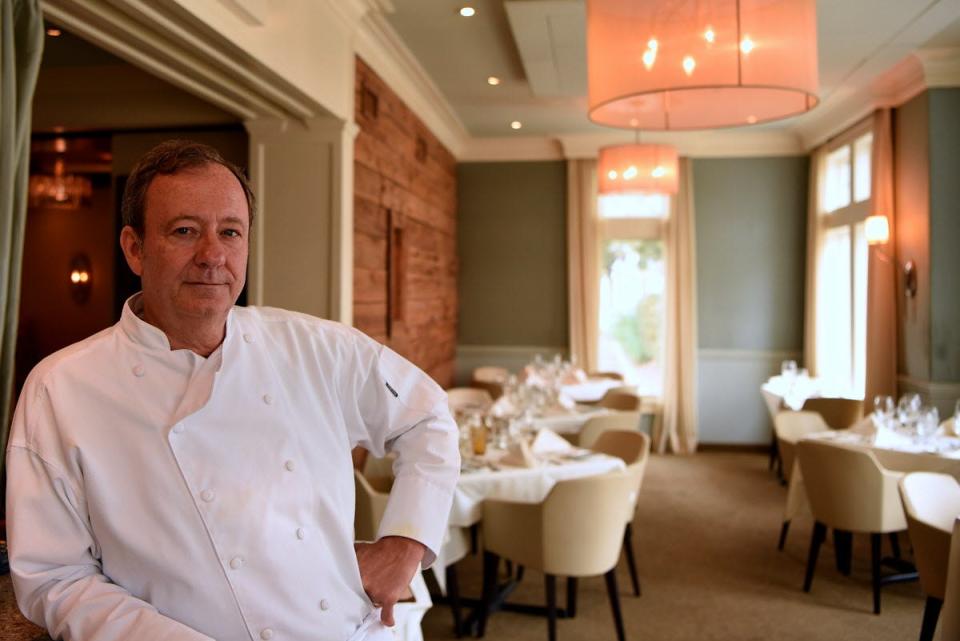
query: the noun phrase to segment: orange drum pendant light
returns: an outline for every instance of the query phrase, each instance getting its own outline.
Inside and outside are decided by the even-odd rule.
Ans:
[[[598,190],[600,194],[641,192],[675,194],[678,188],[678,154],[676,148],[665,145],[642,144],[627,144],[600,148],[598,163]]]
[[[771,121],[805,113],[819,103],[816,93],[818,82],[815,0],[587,0],[588,95],[590,120],[600,125],[643,130],[684,130],[737,126]]]

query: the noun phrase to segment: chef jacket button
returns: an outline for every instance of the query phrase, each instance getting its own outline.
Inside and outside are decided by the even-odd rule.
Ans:
[[[260,633],[260,638],[264,640],[264,641],[268,641],[273,638],[273,631],[269,628],[265,628]]]
[[[232,569],[239,569],[244,564],[244,559],[240,556],[236,556],[230,560],[229,564]]]
[[[182,433],[185,429],[182,423],[178,423],[173,426],[172,431],[178,434]]]
[[[322,611],[324,611],[328,610],[330,606],[329,602],[325,599],[321,599],[319,603],[319,606]]]
[[[252,335],[248,333],[243,333],[243,338],[246,343],[251,343],[255,340],[254,339]]]
[[[296,529],[296,535],[298,539],[303,540],[306,536],[306,532],[304,528],[301,527]]]
[[[272,404],[274,400],[271,394],[264,394],[263,397],[263,402],[268,405]]]
[[[202,490],[201,497],[204,502],[211,502],[215,499],[216,495],[215,491],[210,489]]]
[[[295,462],[292,460],[287,460],[284,464],[285,469],[289,471],[293,471],[295,468]]]
[[[137,364],[132,368],[133,374],[137,377],[143,377],[145,374],[145,369],[142,364]]]

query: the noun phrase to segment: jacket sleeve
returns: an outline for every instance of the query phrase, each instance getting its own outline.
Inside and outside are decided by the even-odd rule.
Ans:
[[[340,378],[345,384],[341,392],[347,414],[352,446],[360,445],[379,458],[389,451],[398,454],[394,466],[395,480],[378,533],[378,538],[394,535],[408,537],[423,543],[428,548],[422,566],[426,568],[432,563],[443,541],[460,467],[457,427],[449,411],[445,392],[424,372],[391,350],[357,333],[351,369]]]
[[[97,542],[92,532],[84,498],[82,479],[68,473],[59,451],[40,451],[28,436],[33,430],[56,430],[46,393],[28,382],[14,417],[7,454],[7,518],[10,570],[18,607],[29,620],[47,629],[51,637],[72,641],[116,641],[138,639],[201,641],[209,638],[160,613],[148,603],[133,596],[102,573]],[[45,443],[57,440],[44,438]]]

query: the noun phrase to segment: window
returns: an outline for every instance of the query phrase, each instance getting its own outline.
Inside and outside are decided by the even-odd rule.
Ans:
[[[664,333],[665,298],[666,294],[664,224],[669,214],[669,196],[658,194],[616,194],[600,197],[598,202],[600,255],[598,366],[600,370],[622,372],[628,384],[637,385],[641,395],[661,396],[663,387]]]
[[[861,127],[830,144],[819,178],[823,186],[819,205],[822,240],[817,271],[817,368],[826,393],[863,398],[865,384],[868,245],[865,234],[865,221],[870,211],[872,134]]]

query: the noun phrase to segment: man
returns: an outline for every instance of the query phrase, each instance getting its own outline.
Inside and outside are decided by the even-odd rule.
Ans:
[[[254,200],[244,177],[208,146],[172,140],[148,152],[131,174],[124,193],[121,245],[130,268],[142,278],[142,292],[128,300],[118,324],[45,359],[29,376],[15,414],[8,451],[8,519],[11,572],[19,606],[26,616],[56,637],[71,640],[332,640],[389,638],[393,606],[421,565],[430,565],[441,542],[459,468],[456,433],[442,390],[417,368],[352,328],[278,309],[233,307],[245,281]],[[395,483],[376,543],[354,545],[351,449],[359,445],[381,456],[388,449],[398,453]]]

